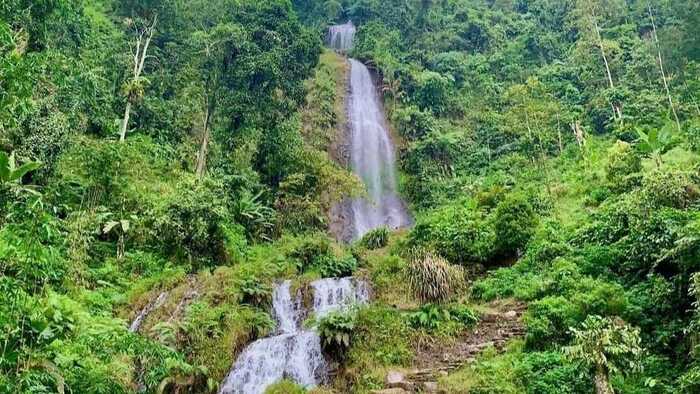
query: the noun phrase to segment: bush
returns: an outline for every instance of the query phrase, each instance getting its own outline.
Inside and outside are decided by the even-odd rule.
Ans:
[[[635,185],[638,179],[634,175],[639,173],[642,169],[641,158],[630,144],[622,141],[617,141],[608,151],[608,161],[605,166],[606,176],[609,187],[618,192],[626,191]]]
[[[551,283],[547,296],[530,304],[525,319],[527,330],[526,342],[528,347],[539,349],[550,349],[553,345],[566,343],[570,338],[569,327],[575,327],[591,314],[606,316],[623,314],[627,308],[627,299],[622,287],[616,284],[579,276],[567,272],[563,269],[559,269],[557,274],[551,276],[548,282]]]
[[[454,91],[454,84],[455,82],[453,77],[430,71],[423,71],[415,77],[416,85],[416,90],[413,95],[422,110],[430,110],[434,113],[439,115],[447,112],[453,97]]]
[[[689,122],[687,131],[688,135],[688,139],[690,146],[694,151],[699,152],[700,150],[700,119],[696,118],[693,122]]]
[[[463,305],[455,305],[447,307],[431,304],[425,304],[417,311],[409,314],[409,321],[412,326],[417,329],[424,329],[430,331],[440,331],[453,334],[461,331],[466,326],[470,326],[476,323],[479,319],[477,314],[469,308]],[[446,327],[451,325],[453,327]]]
[[[352,345],[348,355],[351,364],[360,370],[369,366],[384,365],[408,365],[412,360],[412,347],[409,341],[410,337],[410,328],[401,313],[393,308],[378,306],[372,306],[358,311],[354,334],[351,340]]]
[[[242,302],[254,305],[265,305],[270,303],[272,299],[272,295],[273,291],[272,286],[259,279],[257,276],[251,274],[244,278],[237,281],[237,284],[243,296]]]
[[[688,172],[656,170],[644,176],[642,183],[644,198],[651,206],[657,207],[661,206],[682,209],[686,208],[700,197],[700,191],[697,184],[692,180],[691,176]]]
[[[300,272],[303,272],[315,264],[321,257],[328,256],[332,253],[331,244],[328,238],[323,235],[316,236],[305,237],[302,243],[296,247],[289,253],[289,257],[294,260]]]
[[[410,285],[416,298],[423,302],[431,302],[438,303],[445,302],[454,295],[455,291],[463,285],[464,279],[464,273],[461,268],[451,266],[445,259],[429,252],[427,253],[421,253],[412,260],[408,267],[408,277]]]
[[[161,241],[163,245],[168,245],[164,249],[175,255],[182,255],[191,261],[205,265],[221,264],[226,256],[227,233],[225,225],[231,221],[227,205],[228,201],[221,184],[208,180],[199,183],[192,178],[178,184],[178,192],[165,198],[155,214],[152,237]]]
[[[317,260],[316,264],[322,277],[330,277],[337,278],[351,276],[357,268],[358,263],[354,256],[350,255],[342,257],[336,257],[332,255],[326,255]]]
[[[491,394],[495,393],[542,394],[592,394],[591,377],[587,371],[582,371],[579,365],[568,360],[562,353],[557,351],[537,352],[525,352],[520,343],[515,341],[503,354],[494,350],[485,350],[472,367],[460,369],[441,381],[443,387],[450,393],[464,393]]]
[[[437,130],[437,124],[435,119],[431,113],[426,111],[422,111],[415,106],[407,106],[396,109],[393,114],[393,120],[401,136],[410,140],[417,140],[422,138],[436,130]]]
[[[537,218],[532,206],[524,195],[520,194],[511,194],[496,207],[493,220],[497,241],[497,248],[500,253],[504,255],[513,255],[524,248],[532,236],[537,224]]]
[[[365,248],[372,250],[379,249],[384,247],[388,245],[389,237],[390,233],[388,227],[381,227],[376,229],[369,232],[363,236],[360,242]]]
[[[429,212],[425,215],[419,218],[409,237],[409,246],[420,247],[429,250],[435,250],[450,261],[463,263],[472,262],[485,262],[493,256],[496,240],[496,236],[492,223],[485,218],[482,212],[476,209],[472,203],[449,205]]]
[[[333,312],[327,315],[318,321],[316,327],[318,332],[321,337],[324,348],[328,350],[330,354],[335,355],[342,359],[351,345],[351,341],[356,323],[356,312],[351,310],[342,312]]]

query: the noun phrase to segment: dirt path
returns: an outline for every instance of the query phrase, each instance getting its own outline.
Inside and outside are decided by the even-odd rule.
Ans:
[[[473,329],[466,331],[453,342],[428,344],[416,350],[416,360],[415,364],[418,369],[427,369],[449,371],[455,369],[474,358],[478,353],[491,345],[501,351],[510,339],[524,335],[524,329],[522,321],[522,316],[526,308],[526,304],[501,300],[488,304],[488,311],[482,315],[481,319]]]
[[[501,352],[510,340],[524,335],[525,329],[522,318],[527,306],[520,302],[505,300],[497,300],[486,305],[486,309],[477,325],[449,343],[427,343],[417,347],[414,369],[406,373],[397,371],[390,371],[385,382],[387,389],[373,391],[379,394],[397,394],[415,392],[434,393],[438,392],[437,381],[442,377],[466,364],[472,363],[480,352],[489,347],[494,347]]]

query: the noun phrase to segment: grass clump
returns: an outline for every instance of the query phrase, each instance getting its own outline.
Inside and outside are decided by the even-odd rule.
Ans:
[[[386,247],[388,245],[390,233],[389,229],[386,227],[380,227],[369,232],[363,236],[360,242],[361,245],[370,250],[374,250]]]

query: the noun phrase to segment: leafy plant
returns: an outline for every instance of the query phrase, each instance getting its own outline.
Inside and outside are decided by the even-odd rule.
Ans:
[[[470,326],[476,323],[479,319],[478,315],[471,309],[463,305],[453,305],[448,307],[432,304],[425,304],[417,311],[409,314],[409,321],[414,328],[419,329],[425,329],[431,331],[438,331],[446,325],[452,323],[457,325],[457,331],[462,327]]]
[[[449,310],[434,304],[425,304],[418,311],[414,312],[409,315],[409,321],[414,328],[421,328],[431,330],[437,330],[445,323],[451,321],[451,316]]]
[[[675,147],[682,141],[675,132],[673,124],[669,123],[660,129],[653,129],[647,132],[641,129],[636,129],[638,137],[636,147],[644,154],[648,155],[654,159],[655,162],[659,167],[662,163],[661,156]]]
[[[233,207],[234,218],[246,228],[251,238],[270,240],[270,231],[274,228],[276,217],[276,212],[271,208],[267,206],[261,201],[262,191],[254,195],[249,190],[244,190],[238,199],[234,202]]]
[[[343,257],[337,257],[333,255],[327,255],[319,258],[316,262],[322,277],[330,277],[337,278],[351,276],[357,268],[358,263],[355,257],[351,255],[347,255]]]
[[[265,283],[256,276],[254,274],[239,280],[237,284],[243,296],[243,302],[250,303],[254,305],[261,305],[268,304],[272,298],[272,288],[269,284]]]
[[[118,240],[117,243],[117,259],[121,261],[124,257],[125,251],[125,239],[131,227],[131,221],[126,219],[120,219],[118,220],[111,220],[106,223],[105,224],[102,230],[103,234],[117,233]],[[131,220],[136,220],[135,216],[131,214]]]
[[[217,385],[214,379],[210,378],[208,368],[201,366],[193,366],[181,360],[171,358],[164,361],[169,375],[163,379],[159,386],[157,391],[159,394],[172,393],[176,394],[194,391],[205,391],[212,392],[216,389]]]
[[[24,175],[41,168],[42,164],[38,162],[28,162],[16,168],[14,153],[8,155],[6,152],[0,151],[0,183],[18,182]]]
[[[511,194],[503,201],[497,205],[493,216],[494,226],[497,238],[497,243],[499,251],[506,255],[513,255],[524,248],[529,241],[533,234],[538,221],[533,208],[526,196],[519,194]]]
[[[356,311],[352,310],[347,311],[333,312],[320,319],[316,324],[316,328],[323,341],[323,346],[331,351],[331,354],[343,355],[351,346],[351,341],[356,324]]]
[[[639,359],[642,353],[641,340],[639,330],[632,328],[620,319],[608,318],[592,315],[583,322],[580,329],[571,328],[574,339],[573,345],[564,348],[565,353],[571,358],[580,361],[594,370],[596,393],[601,394],[609,394],[614,393],[610,384],[610,373],[617,373],[628,374],[638,370],[640,366]]]

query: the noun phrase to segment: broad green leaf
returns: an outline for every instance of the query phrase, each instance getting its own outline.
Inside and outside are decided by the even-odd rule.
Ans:
[[[42,167],[42,164],[39,162],[29,162],[12,171],[9,176],[9,181],[14,181],[22,178],[26,174],[32,171],[34,171]]]
[[[0,181],[9,181],[10,172],[9,163],[9,157],[6,152],[4,152],[0,151]]]

